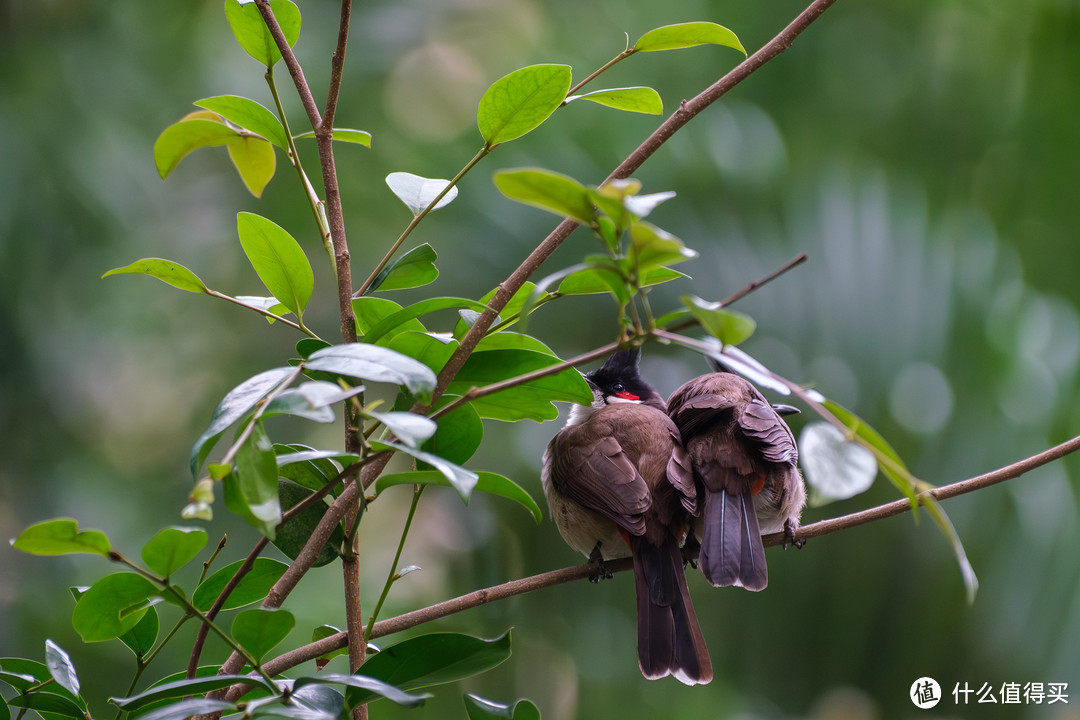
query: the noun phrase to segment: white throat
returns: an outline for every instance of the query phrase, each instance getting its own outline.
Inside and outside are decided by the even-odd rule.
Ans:
[[[596,411],[606,406],[618,403],[635,404],[641,404],[642,400],[632,400],[612,395],[606,396],[601,396],[598,391],[594,391],[594,400],[592,404],[588,406],[577,404],[571,406],[570,413],[566,425],[569,426],[577,425],[588,421]]]

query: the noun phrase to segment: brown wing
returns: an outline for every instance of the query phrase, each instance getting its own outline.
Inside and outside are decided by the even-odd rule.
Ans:
[[[647,485],[616,439],[609,435],[595,439],[576,427],[577,432],[561,432],[553,439],[550,456],[552,457],[551,480],[559,492],[581,505],[610,519],[632,535],[642,535],[645,531],[644,514],[651,504],[651,496]]]
[[[738,418],[739,425],[747,439],[751,441],[763,458],[771,462],[784,463],[794,466],[798,460],[798,454],[794,438],[790,429],[775,410],[762,398],[757,397],[748,403]]]
[[[669,401],[669,415],[675,422],[682,436],[685,441],[704,430],[738,405],[741,398],[724,394],[706,393],[688,396],[685,387],[673,395]]]

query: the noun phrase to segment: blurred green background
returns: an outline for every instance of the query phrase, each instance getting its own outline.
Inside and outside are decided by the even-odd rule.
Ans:
[[[1080,5],[1064,0],[868,3],[841,0],[782,55],[689,125],[636,174],[647,190],[679,193],[650,218],[702,254],[681,268],[693,278],[656,291],[653,308],[671,309],[682,292],[719,300],[804,250],[810,262],[738,303],[760,326],[745,348],[781,374],[811,384],[865,417],[887,436],[918,476],[940,485],[991,470],[1080,433],[1076,399],[1080,292]],[[163,184],[151,161],[154,138],[202,97],[238,93],[271,105],[260,67],[238,48],[224,20],[221,2],[0,0],[0,64],[0,536],[8,539],[33,522],[62,514],[105,532],[132,556],[157,529],[178,520],[190,486],[187,453],[221,395],[238,382],[293,355],[294,336],[239,309],[132,275],[100,280],[102,272],[146,256],[168,257],[193,269],[212,287],[238,295],[262,292],[236,241],[235,212],[256,211],[287,227],[310,252],[318,277],[309,323],[328,338],[336,333],[334,298],[306,207],[284,159],[261,201],[248,196],[220,149],[196,152]],[[899,517],[810,542],[802,551],[769,550],[771,584],[762,594],[709,588],[696,573],[690,583],[717,676],[706,688],[643,680],[635,667],[631,578],[558,587],[467,612],[436,625],[492,637],[514,627],[514,657],[464,688],[501,702],[528,696],[548,718],[647,717],[743,718],[1080,717],[1080,458],[1070,458],[1020,479],[945,503],[982,584],[970,607],[949,546],[932,524]],[[356,4],[338,125],[372,131],[373,148],[341,146],[338,157],[355,278],[361,279],[410,218],[382,181],[392,170],[450,178],[479,148],[474,108],[486,85],[517,67],[538,62],[568,63],[581,78],[652,27],[690,20],[711,20],[732,28],[753,52],[803,9],[799,1],[386,0]],[[657,125],[657,119],[573,104],[528,137],[501,148],[462,184],[460,197],[414,235],[441,254],[435,294],[478,297],[500,281],[555,224],[549,215],[502,199],[489,179],[496,168],[538,164],[596,184]],[[520,507],[479,496],[465,509],[452,493],[427,492],[402,562],[424,567],[394,588],[384,618],[480,587],[578,562],[549,521],[537,527]],[[0,551],[0,654],[41,658],[46,636],[71,652],[96,715],[112,714],[103,699],[126,691],[134,662],[120,643],[84,646],[70,627],[69,585],[84,585],[112,570],[103,560],[30,558],[5,546]],[[702,48],[634,57],[596,86],[649,85],[661,92],[668,112],[739,62],[730,49]],[[590,349],[611,336],[612,303],[597,296],[555,303],[539,312],[529,328],[564,357]],[[558,424],[488,425],[486,442],[469,466],[507,474],[540,498],[539,456]],[[404,489],[377,502],[362,531],[369,609],[390,563],[408,500]],[[335,3],[298,0],[305,21],[297,52],[317,97],[323,97],[337,14]],[[955,705],[950,690],[965,681],[974,688],[1011,682],[1069,682],[1069,705]],[[299,619],[293,645],[321,622],[341,625],[340,574],[333,566],[316,571],[286,605]],[[689,352],[650,346],[643,373],[665,394],[704,368]],[[445,687],[419,712],[376,704],[374,717],[463,717],[459,692]],[[805,512],[808,523],[896,498],[883,480],[862,497]],[[947,696],[934,711],[920,712],[908,700],[909,685],[922,675],[937,678]],[[209,532],[230,532],[227,558],[245,555],[254,533],[221,509]],[[334,448],[339,430],[281,424],[272,435]],[[594,250],[593,239],[579,232],[541,270],[550,273]],[[191,627],[156,669],[159,675],[185,662]],[[292,93],[285,93],[295,132],[304,118]],[[316,178],[313,144],[300,149]],[[204,658],[221,661],[223,648],[211,644]]]

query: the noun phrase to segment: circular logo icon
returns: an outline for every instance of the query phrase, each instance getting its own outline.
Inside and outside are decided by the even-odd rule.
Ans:
[[[929,677],[923,677],[918,679],[912,684],[909,696],[915,706],[921,709],[929,709],[934,707],[941,701],[941,688],[937,681]]]

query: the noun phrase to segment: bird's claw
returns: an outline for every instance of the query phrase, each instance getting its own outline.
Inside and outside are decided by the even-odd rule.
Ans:
[[[806,543],[806,539],[798,539],[795,537],[796,525],[789,519],[785,521],[784,528],[784,540],[782,546],[785,551],[790,543],[792,545],[797,549],[802,549]]]
[[[603,560],[601,549],[600,548],[601,544],[599,541],[589,555],[589,563],[592,567],[588,577],[590,582],[597,583],[603,579],[611,579],[614,575],[606,566]]]

